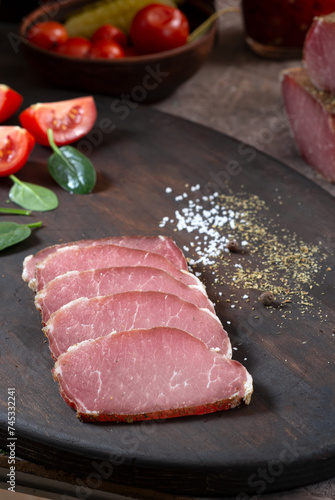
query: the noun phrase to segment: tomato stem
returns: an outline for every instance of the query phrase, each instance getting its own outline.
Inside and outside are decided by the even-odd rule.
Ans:
[[[234,12],[240,13],[240,8],[238,7],[227,7],[225,8],[218,10],[220,11],[215,12],[210,16],[191,33],[188,37],[187,41],[188,43],[192,42],[204,34],[205,32],[211,25],[213,23],[220,17],[227,13]]]
[[[23,215],[29,216],[31,214],[31,210],[14,209],[10,208],[4,208],[0,207],[0,213],[4,214]]]

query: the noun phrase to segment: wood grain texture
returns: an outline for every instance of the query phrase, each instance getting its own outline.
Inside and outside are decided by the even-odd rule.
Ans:
[[[210,267],[201,270],[210,295],[217,303],[217,313],[227,327],[233,343],[239,347],[233,357],[245,364],[254,377],[255,392],[250,406],[211,415],[138,424],[98,425],[81,423],[63,401],[51,375],[52,362],[41,328],[39,316],[33,305],[33,294],[21,279],[22,261],[25,256],[46,246],[61,241],[129,234],[171,234],[179,246],[190,245],[190,233],[158,227],[163,217],[174,214],[175,202],[164,190],[170,185],[176,193],[183,193],[186,184],[205,186],[214,175],[222,173],[229,161],[236,160],[241,167],[241,173],[231,177],[219,187],[222,194],[244,192],[261,197],[269,208],[269,217],[275,218],[286,230],[294,232],[309,245],[318,241],[333,242],[335,237],[334,220],[328,216],[335,210],[332,197],[280,163],[260,153],[251,162],[238,152],[238,142],[204,127],[138,106],[125,115],[111,112],[111,98],[96,97],[99,114],[96,131],[105,130],[98,145],[91,148],[90,157],[97,169],[98,181],[93,194],[73,197],[54,185],[46,170],[48,148],[36,147],[27,165],[20,173],[20,178],[52,187],[59,194],[60,206],[56,211],[32,216],[34,220],[43,220],[43,226],[24,242],[1,253],[1,345],[0,448],[7,444],[7,387],[14,386],[17,392],[17,454],[27,460],[68,470],[87,481],[103,463],[108,479],[116,483],[176,494],[212,496],[260,493],[265,486],[267,492],[291,488],[330,477],[333,473],[335,457],[333,302],[335,297],[331,273],[320,276],[320,285],[311,291],[317,306],[329,317],[324,324],[312,313],[301,316],[296,305],[292,304],[292,315],[300,319],[288,321],[281,335],[277,335],[277,322],[265,315],[261,327],[249,324],[253,306],[261,313],[257,291],[248,290],[251,300],[240,309],[233,309],[218,295],[218,289],[226,298],[232,293],[232,288],[224,283],[217,289]],[[70,98],[74,94],[37,88],[26,92],[26,104],[44,100]],[[11,182],[4,178],[0,188],[1,205],[5,203]],[[329,246],[325,265],[335,269],[333,249]],[[103,120],[112,120],[114,129],[101,127]],[[278,191],[285,203],[276,203]]]

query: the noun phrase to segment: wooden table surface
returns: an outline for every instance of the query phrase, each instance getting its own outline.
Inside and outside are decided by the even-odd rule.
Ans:
[[[325,181],[309,166],[300,157],[289,131],[284,111],[279,82],[280,71],[286,67],[300,65],[301,60],[281,61],[274,61],[263,59],[251,53],[245,43],[241,18],[238,14],[230,14],[219,21],[219,32],[217,42],[213,52],[205,66],[190,80],[181,87],[171,96],[163,101],[149,105],[154,108],[210,127],[237,139],[284,162],[335,196],[335,186]],[[284,498],[288,500],[311,500],[317,498],[324,500],[329,500],[335,497],[335,479],[288,492],[263,495],[263,500],[278,500]],[[76,478],[67,477],[26,462],[21,463],[22,483],[32,487],[36,476],[36,485],[43,478],[51,481],[54,494],[59,495],[51,498],[61,498],[61,489],[57,490],[54,480],[63,481],[59,484],[73,483]],[[114,493],[135,498],[160,498],[153,492],[142,492],[119,490],[116,485]],[[5,62],[11,76],[17,71],[17,59],[6,56]],[[34,82],[35,77],[29,73],[29,68],[20,62],[19,70],[22,77]],[[217,7],[239,5],[239,0],[217,0]],[[6,459],[0,456],[0,467],[6,467]],[[41,489],[47,492],[49,483],[42,483]],[[4,47],[7,42],[2,36],[0,48]],[[3,27],[2,34],[8,34],[8,27]],[[0,480],[5,481],[4,475],[0,473]],[[72,489],[73,498],[76,498],[75,489]],[[0,487],[7,488],[2,483]],[[0,54],[1,61],[3,50]],[[5,80],[4,74],[1,80]]]

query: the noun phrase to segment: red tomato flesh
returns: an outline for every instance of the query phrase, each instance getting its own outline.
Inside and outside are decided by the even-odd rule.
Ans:
[[[32,43],[39,47],[44,49],[49,50],[53,48],[57,45],[66,41],[68,37],[67,29],[60,23],[55,21],[45,21],[35,25],[28,31],[27,35],[27,39]]]
[[[141,54],[149,54],[173,49],[186,44],[189,33],[189,24],[185,15],[179,9],[167,5],[155,4],[150,4],[139,11],[135,16],[132,22],[130,30],[130,37],[136,51]]]
[[[99,40],[92,44],[91,48],[88,53],[87,56],[92,59],[117,59],[125,57],[125,52],[124,48],[119,45],[119,44],[112,40]]]
[[[125,48],[128,46],[128,39],[127,35],[118,28],[110,24],[106,24],[97,29],[90,39],[93,44],[99,40],[103,40],[114,41],[120,45]]]
[[[97,115],[96,106],[93,97],[89,96],[63,101],[44,103],[37,103],[24,110],[19,116],[19,120],[22,126],[30,132],[38,143],[45,146],[49,145],[47,134],[49,128],[53,129],[53,135],[55,143],[60,146],[72,143],[83,137],[93,128]]]
[[[4,84],[0,84],[0,123],[2,123],[15,113],[21,105],[23,101],[23,97],[17,92]]]
[[[89,40],[82,37],[69,37],[65,42],[60,44],[55,47],[54,52],[65,55],[75,57],[86,57],[87,54],[91,47],[91,43]]]
[[[27,161],[29,155],[35,144],[35,140],[28,131],[18,126],[0,126],[0,176],[8,176],[15,173],[23,167]]]

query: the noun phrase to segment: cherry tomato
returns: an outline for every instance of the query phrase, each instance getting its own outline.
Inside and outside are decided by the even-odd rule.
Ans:
[[[138,11],[132,22],[130,30],[130,37],[137,52],[141,54],[149,54],[173,49],[186,44],[189,33],[189,24],[185,15],[179,9],[167,5],[155,4],[151,4]]]
[[[68,37],[67,29],[60,23],[55,21],[46,21],[37,24],[32,27],[27,34],[27,39],[32,43],[43,49],[49,50],[53,48],[57,45],[66,41]]]
[[[128,38],[126,34],[116,27],[110,24],[106,24],[97,29],[90,39],[93,44],[99,40],[111,40],[116,42],[124,48],[128,46]]]
[[[19,93],[4,84],[0,84],[0,123],[2,123],[15,113],[19,108],[22,104],[23,98]]]
[[[91,43],[88,39],[81,37],[71,37],[61,44],[57,46],[54,50],[56,53],[74,57],[86,57],[88,52],[91,47]]]
[[[97,115],[96,106],[93,97],[89,96],[63,101],[44,103],[37,103],[24,110],[19,116],[19,120],[22,126],[30,132],[38,143],[45,146],[49,145],[47,134],[47,129],[52,128],[54,140],[57,145],[65,145],[76,141],[86,135],[92,128],[95,122]]]
[[[110,40],[111,41],[105,40],[98,40],[97,42],[93,43],[89,52],[88,53],[88,57],[92,59],[101,59],[99,58],[108,59],[117,59],[125,57],[125,52],[123,48],[119,44],[114,41]]]
[[[23,167],[27,161],[28,157],[34,146],[35,140],[33,136],[26,130],[18,126],[0,126],[0,176],[7,176],[15,173]]]
[[[134,57],[139,55],[136,51],[134,47],[132,46],[125,48],[125,55],[128,57]]]

